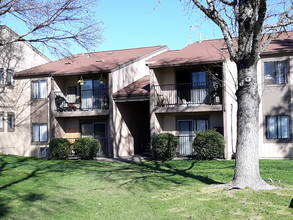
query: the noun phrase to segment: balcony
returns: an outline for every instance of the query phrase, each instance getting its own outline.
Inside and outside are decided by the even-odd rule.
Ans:
[[[55,92],[55,101],[56,111],[67,111],[86,110],[107,109],[108,109],[108,100],[107,90],[105,89],[93,89],[91,90],[80,90],[79,92],[73,91],[67,91],[63,92],[59,91]]]
[[[185,83],[181,84],[174,84],[156,85],[154,86],[155,92],[155,105],[157,112],[163,111],[167,111],[174,112],[183,110],[188,111],[217,111],[222,110],[221,89],[217,86],[210,85],[207,83]]]
[[[55,91],[55,98],[56,116],[64,117],[90,115],[92,111],[95,115],[97,111],[103,114],[107,115],[109,106],[109,99],[107,94],[108,92],[106,88],[101,89],[97,89],[81,90],[78,91],[74,90],[66,90],[65,92],[59,91]],[[86,114],[82,114],[82,112],[86,112]]]

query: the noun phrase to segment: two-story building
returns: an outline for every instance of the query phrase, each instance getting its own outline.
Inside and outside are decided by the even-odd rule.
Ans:
[[[8,154],[27,155],[31,155],[30,149],[28,149],[28,145],[30,145],[29,133],[31,117],[30,113],[31,111],[31,102],[29,89],[31,85],[29,80],[17,81],[19,80],[14,80],[13,75],[16,72],[49,62],[49,59],[30,44],[26,42],[18,42],[10,44],[5,44],[5,42],[8,42],[19,36],[6,26],[0,25],[0,39],[5,45],[1,46],[0,57],[0,153]]]
[[[195,43],[177,51],[167,51],[147,61],[151,71],[150,109],[151,115],[150,129],[152,135],[163,132],[171,133],[179,137],[179,143],[178,152],[179,156],[187,156],[193,154],[192,142],[196,131],[211,129],[215,129],[224,135],[226,142],[225,158],[230,159],[236,150],[236,135],[237,129],[236,125],[237,101],[235,94],[237,87],[237,71],[235,63],[230,61],[227,48],[223,39],[215,39]],[[278,38],[271,43],[258,62],[257,71],[259,86],[259,93],[261,97],[260,110],[260,134],[259,138],[260,148],[260,158],[293,158],[292,120],[293,112],[292,106],[293,64],[293,32],[279,34]]]
[[[230,61],[227,49],[223,39],[199,41],[180,50],[171,51],[165,46],[159,46],[81,54],[75,55],[19,72],[14,75],[15,82],[26,85],[22,90],[14,86],[15,94],[22,94],[17,109],[15,124],[20,123],[13,130],[22,132],[18,139],[12,139],[6,146],[17,146],[14,154],[30,156],[41,156],[48,147],[49,141],[55,138],[66,138],[72,142],[77,138],[90,136],[99,140],[102,145],[101,156],[114,157],[142,154],[149,146],[150,140],[156,133],[169,132],[179,137],[178,156],[189,156],[194,154],[192,143],[195,136],[195,131],[214,129],[223,134],[226,142],[225,158],[230,159],[236,150],[236,137],[237,129],[236,125],[237,101],[235,94],[237,87],[237,72],[235,63]],[[259,138],[261,158],[293,158],[292,118],[293,112],[291,101],[293,80],[292,75],[293,57],[292,32],[280,34],[278,38],[271,43],[258,62],[257,70],[261,100],[260,107],[260,134]],[[21,125],[21,118],[25,118],[25,126]]]
[[[135,82],[143,81],[144,77],[149,75],[149,68],[145,65],[145,61],[169,49],[165,46],[149,47],[81,54],[75,55],[19,72],[14,75],[16,80],[20,82],[28,80],[29,88],[24,92],[30,102],[30,111],[31,119],[29,128],[26,133],[28,141],[25,146],[29,150],[26,155],[39,156],[43,150],[47,149],[49,141],[54,138],[66,138],[73,142],[77,138],[91,136],[101,141],[102,149],[99,156],[113,157],[130,155],[143,152],[145,147],[148,145],[150,137],[149,130],[149,104],[148,97],[145,99],[140,99],[138,94],[132,96],[138,98],[128,99],[126,104],[123,100],[120,90]]]

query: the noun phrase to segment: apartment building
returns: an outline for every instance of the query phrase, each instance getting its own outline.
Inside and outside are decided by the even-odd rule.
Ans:
[[[0,58],[0,153],[8,154],[29,155],[27,147],[30,143],[28,137],[30,136],[29,127],[31,118],[30,113],[31,104],[30,99],[30,93],[25,92],[30,88],[30,83],[28,80],[18,81],[13,78],[13,74],[16,72],[49,62],[48,58],[27,42],[16,42],[18,43],[8,44],[1,47]],[[19,36],[6,26],[0,25],[0,37],[3,42],[8,41],[11,39],[16,38]]]
[[[149,72],[149,68],[145,65],[145,61],[169,49],[165,46],[149,47],[81,54],[79,54],[15,73],[14,77],[18,82],[28,81],[30,85],[25,92],[27,101],[30,101],[30,113],[31,119],[29,128],[26,133],[28,141],[26,145],[27,151],[25,155],[36,156],[46,155],[46,151],[50,140],[54,138],[66,138],[73,143],[76,138],[91,136],[99,140],[102,146],[99,156],[112,157],[131,155],[143,152],[149,141],[149,105],[148,90],[144,90],[147,94],[136,93],[125,96],[122,95],[130,89],[135,90],[131,85],[142,85]]]
[[[226,142],[225,158],[230,159],[236,150],[236,119],[237,105],[235,93],[237,88],[237,72],[235,63],[229,60],[228,51],[222,38],[194,43],[180,50],[171,51],[165,46],[159,46],[79,54],[18,72],[14,74],[14,81],[27,86],[21,90],[15,86],[13,90],[19,90],[22,102],[14,106],[19,111],[15,113],[16,121],[14,131],[22,131],[18,138],[13,138],[6,146],[17,146],[13,154],[29,156],[45,156],[50,141],[54,138],[66,138],[73,143],[76,138],[90,136],[99,140],[103,146],[99,156],[114,157],[141,154],[147,150],[151,139],[156,133],[169,132],[179,137],[178,156],[189,156],[194,154],[192,144],[196,131],[214,129],[223,134]],[[260,148],[260,158],[293,158],[292,131],[292,119],[293,115],[291,101],[293,55],[292,32],[281,34],[267,49],[262,55],[258,63],[257,70],[261,99],[260,108],[260,134],[259,138]],[[19,115],[26,119],[21,126]]]
[[[211,129],[215,129],[224,135],[226,141],[225,158],[230,159],[236,150],[236,119],[237,105],[235,93],[237,88],[237,71],[235,63],[230,61],[227,49],[223,39],[200,41],[178,51],[169,51],[159,55],[147,61],[151,71],[151,81],[150,104],[151,119],[150,126],[152,135],[163,132],[171,133],[179,137],[179,143],[178,152],[179,156],[193,155],[192,143],[196,131]],[[293,32],[281,34],[278,38],[271,43],[258,62],[257,71],[261,100],[260,107],[260,134],[259,138],[260,148],[260,158],[293,158],[292,131],[292,88],[293,80],[292,76],[293,70]]]

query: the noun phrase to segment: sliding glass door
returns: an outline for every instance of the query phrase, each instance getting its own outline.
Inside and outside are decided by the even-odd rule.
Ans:
[[[194,155],[194,151],[192,146],[196,131],[207,130],[208,128],[208,120],[206,119],[188,119],[184,120],[178,120],[177,122],[179,137],[179,145],[178,150],[179,156],[185,156]]]
[[[101,109],[103,104],[104,97],[106,94],[106,83],[98,81],[99,80],[85,80],[85,84],[81,86],[81,108],[85,110],[92,109]]]
[[[191,81],[192,81],[191,92],[191,102],[200,104],[205,103],[205,102],[207,95],[207,76],[205,72],[192,72]]]

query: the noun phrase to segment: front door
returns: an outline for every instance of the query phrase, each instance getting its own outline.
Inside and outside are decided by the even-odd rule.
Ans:
[[[95,123],[94,126],[94,138],[100,142],[101,144],[101,156],[107,156],[108,154],[108,140],[106,132],[106,123]]]

